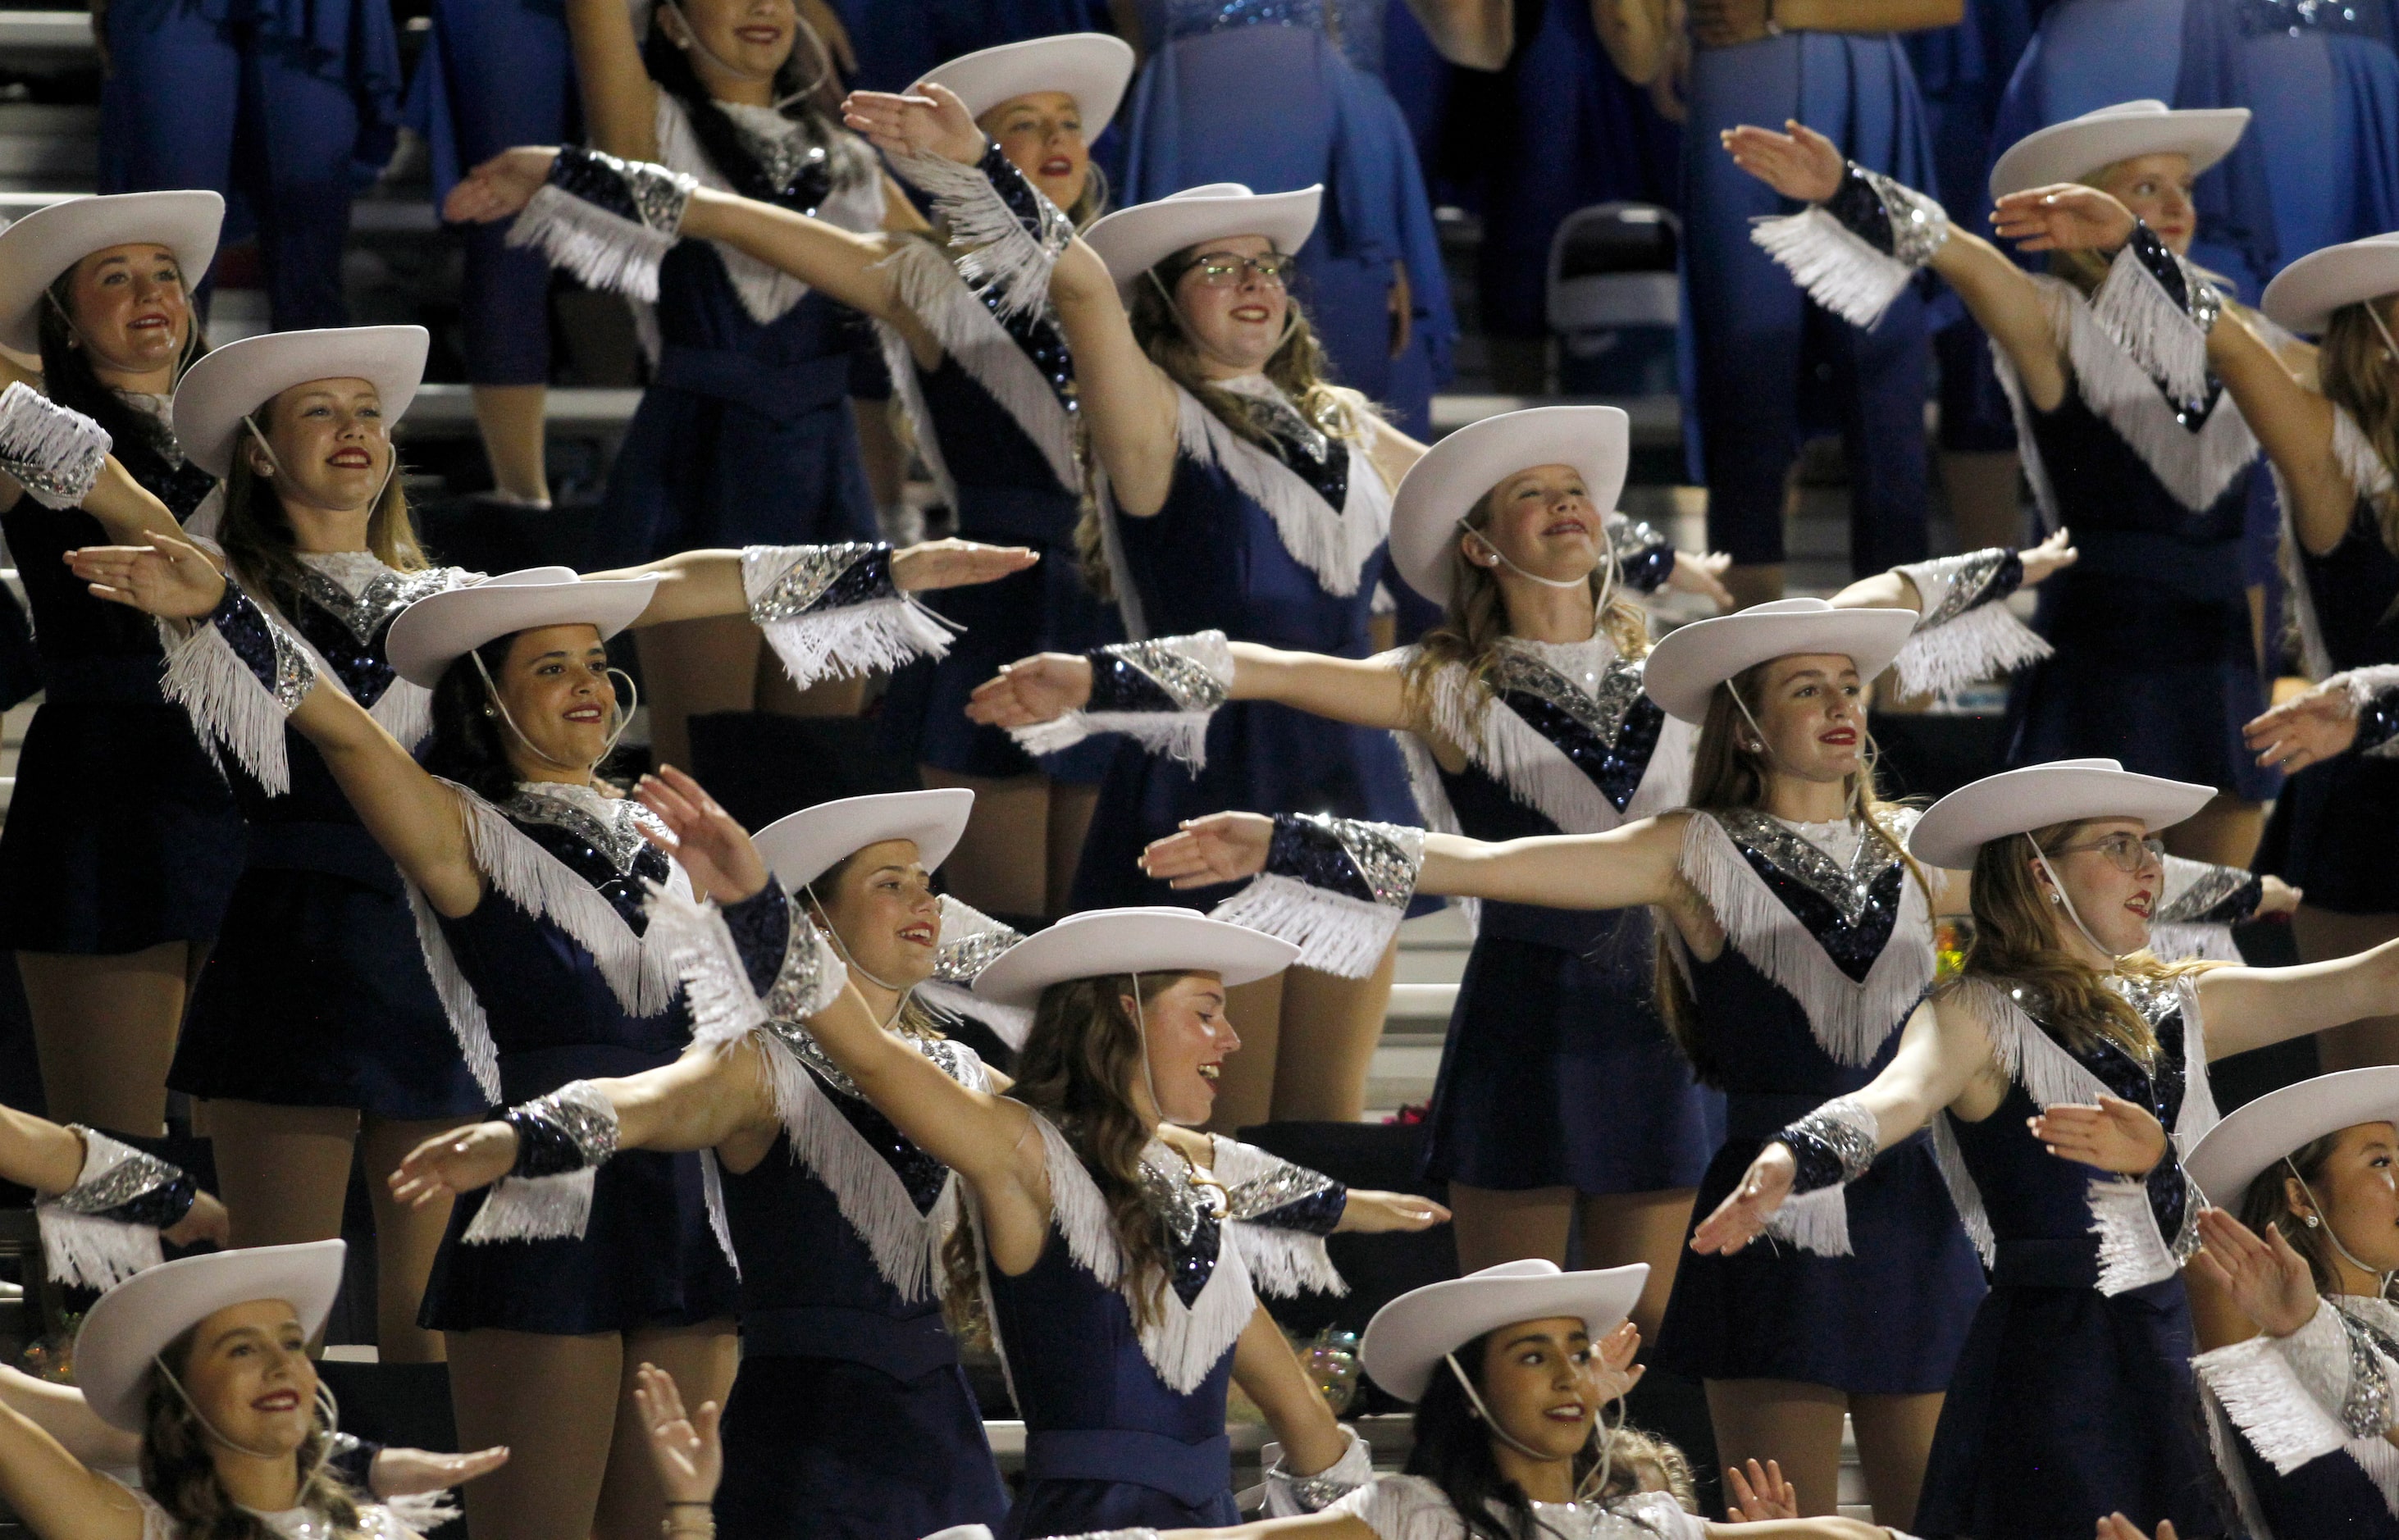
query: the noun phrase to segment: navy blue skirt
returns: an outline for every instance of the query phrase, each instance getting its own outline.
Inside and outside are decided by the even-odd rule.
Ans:
[[[996,1534],[998,1540],[1038,1540],[1042,1537],[1097,1533],[1126,1529],[1178,1530],[1223,1528],[1240,1524],[1242,1520],[1229,1487],[1209,1498],[1194,1501],[1191,1493],[1179,1495],[1133,1481],[1045,1478],[1027,1479]]]
[[[871,1366],[843,1358],[745,1353],[724,1414],[725,1478],[715,1498],[715,1518],[725,1540],[915,1540],[953,1525],[1002,1523],[1009,1505],[984,1436],[980,1409],[961,1369],[954,1362],[905,1382]]]
[[[2087,1287],[2032,1287],[2002,1281],[1991,1290],[1976,1315],[1938,1424],[1913,1530],[1930,1540],[2086,1540],[2099,1517],[2122,1511],[2145,1534],[2170,1520],[2183,1540],[2227,1535],[2220,1484],[2207,1446],[2190,1359],[2195,1347],[2187,1295],[2179,1277],[2111,1298]],[[1999,1278],[2011,1274],[2011,1243],[2002,1241]]]
[[[2275,1540],[2399,1540],[2399,1524],[2375,1480],[2344,1451],[2320,1456],[2284,1477],[2237,1430],[2232,1436],[2261,1517]]]
[[[1618,923],[1587,953],[1487,932],[1479,937],[1468,960],[1433,1095],[1426,1162],[1428,1177],[1494,1190],[1570,1187],[1584,1194],[1636,1193],[1697,1186],[1723,1133],[1723,1099],[1696,1083],[1650,1002],[1648,926],[1642,912],[1619,912]]]
[[[2310,908],[2353,914],[2399,914],[2399,762],[2344,756],[2288,777],[2253,865],[2301,888]]]
[[[1846,1194],[1853,1256],[1826,1258],[1762,1238],[1730,1256],[1682,1254],[1652,1362],[1672,1372],[1701,1380],[1782,1379],[1862,1394],[1928,1394],[1946,1389],[1985,1288],[1983,1272],[1933,1160],[1928,1137],[1920,1133],[1889,1150]],[[1761,1138],[1734,1138],[1718,1152],[1699,1186],[1693,1226],[1732,1192],[1763,1145]]]
[[[721,397],[655,384],[644,394],[610,473],[598,547],[627,562],[641,562],[694,548],[876,540],[879,536],[847,403],[840,399],[797,412],[770,412]]]

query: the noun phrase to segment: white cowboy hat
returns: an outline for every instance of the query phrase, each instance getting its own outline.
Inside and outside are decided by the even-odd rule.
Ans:
[[[1517,411],[1482,419],[1442,438],[1407,471],[1394,495],[1389,547],[1403,577],[1422,598],[1443,604],[1451,595],[1451,552],[1457,548],[1461,521],[1495,485],[1521,471],[1540,466],[1565,465],[1581,474],[1594,507],[1603,515],[1614,509],[1625,480],[1629,455],[1629,415],[1612,406],[1552,406]],[[1598,534],[1603,548],[1608,539],[1604,530]]]
[[[314,1242],[234,1250],[183,1258],[149,1267],[103,1293],[84,1317],[74,1348],[75,1377],[91,1411],[113,1426],[139,1434],[145,1426],[144,1406],[153,1362],[179,1336],[215,1312],[252,1301],[278,1300],[291,1304],[305,1334],[313,1339],[326,1319],[341,1285],[346,1244],[337,1238]]]
[[[1801,598],[1769,601],[1731,615],[1692,622],[1670,633],[1651,650],[1645,669],[1647,693],[1666,713],[1694,724],[1704,721],[1712,691],[1753,666],[1779,657],[1799,655],[1839,655],[1850,657],[1863,680],[1871,681],[1888,668],[1908,638],[1918,617],[1913,610],[1889,607],[1837,608],[1822,599]]]
[[[1970,869],[1981,845],[1989,841],[2061,823],[2101,818],[2136,818],[2149,833],[2193,817],[2216,793],[2215,788],[2124,771],[2116,759],[2090,758],[2057,761],[2002,772],[1972,782],[1944,796],[1922,815],[1906,840],[1909,854],[1931,867]]]
[[[430,336],[422,326],[401,325],[271,332],[237,340],[204,356],[186,371],[173,398],[173,432],[185,456],[220,479],[229,476],[245,418],[287,388],[320,379],[363,378],[376,387],[386,426],[395,425],[408,408],[422,379]]]
[[[1323,190],[1321,183],[1281,194],[1254,194],[1241,182],[1208,183],[1111,213],[1094,223],[1083,237],[1100,256],[1121,290],[1129,290],[1141,276],[1165,258],[1204,241],[1247,236],[1265,236],[1277,252],[1294,253],[1305,244],[1317,223]]]
[[[2266,286],[2259,307],[2273,320],[2297,333],[2320,334],[2334,312],[2344,306],[2399,291],[2399,232],[2367,237],[2321,249],[2293,262]]]
[[[2228,1114],[2201,1139],[2184,1161],[2186,1171],[2215,1207],[2235,1209],[2252,1181],[2284,1157],[2314,1140],[2359,1124],[2399,1121],[2399,1066],[2377,1066],[2325,1074],[2287,1086],[2255,1099]]]
[[[72,198],[31,212],[0,231],[0,345],[29,356],[39,352],[38,323],[46,289],[84,257],[111,247],[139,243],[163,245],[173,252],[187,291],[198,287],[215,254],[224,209],[224,197],[212,191],[161,191]]]
[[[1154,972],[1200,971],[1217,973],[1227,986],[1251,982],[1281,973],[1297,957],[1299,949],[1292,943],[1242,925],[1212,919],[1194,911],[1172,907],[1137,907],[1086,912],[1069,916],[1015,944],[994,960],[974,980],[974,995],[998,1005],[1033,1006],[1049,985],[1078,979]]]
[[[1370,1320],[1360,1347],[1364,1371],[1386,1391],[1403,1401],[1419,1400],[1443,1358],[1485,1333],[1512,1323],[1560,1317],[1580,1318],[1594,1341],[1621,1323],[1640,1296],[1650,1270],[1646,1263],[1602,1270],[1565,1272],[1545,1258],[1505,1263],[1459,1277],[1417,1288],[1389,1301]]]
[[[1086,141],[1096,140],[1114,116],[1137,64],[1134,50],[1123,40],[1105,34],[1076,33],[1034,38],[979,50],[950,61],[926,73],[921,81],[943,85],[961,99],[970,115],[978,120],[993,109],[1015,98],[1040,92],[1062,92],[1075,100]]]
[[[752,841],[778,883],[786,892],[796,892],[847,857],[874,844],[905,838],[917,845],[919,861],[928,872],[938,868],[958,843],[974,804],[974,792],[965,789],[941,789],[855,797],[820,804],[785,816],[756,832]]]
[[[2194,175],[2208,169],[2230,154],[2252,118],[2249,108],[2173,109],[2151,98],[2113,104],[2032,132],[2007,149],[1993,166],[1989,183],[1992,198],[2049,184],[2080,182],[2108,166],[2147,154],[2176,153],[2188,155]]]
[[[414,683],[432,689],[454,661],[490,642],[522,630],[577,623],[596,626],[603,642],[627,628],[647,605],[659,579],[654,575],[630,579],[587,580],[562,567],[540,567],[493,576],[475,584],[426,597],[404,608],[387,632],[386,654],[395,670]]]

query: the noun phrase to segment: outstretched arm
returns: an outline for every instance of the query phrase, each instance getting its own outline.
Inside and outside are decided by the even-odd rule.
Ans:
[[[590,579],[624,579],[657,574],[660,579],[651,601],[632,625],[639,628],[676,621],[746,615],[752,607],[744,578],[745,550],[721,548],[687,551],[640,565],[584,574]],[[992,582],[1034,565],[1039,557],[1027,547],[996,547],[954,538],[920,543],[894,551],[889,558],[892,585],[902,592],[923,591]]]
[[[2324,397],[2298,382],[2236,309],[2229,309],[2208,334],[2207,361],[2223,382],[2282,477],[2291,497],[2287,512],[2298,542],[2309,553],[2321,556],[2337,547],[2349,530],[2361,490],[2335,453],[2336,410]]]
[[[1857,580],[1837,592],[1829,602],[1837,607],[1874,608],[1905,608],[1923,613],[1928,600],[1911,567],[1929,564],[1909,563]],[[2070,543],[2070,532],[2063,529],[2053,532],[2036,546],[2015,552],[2022,568],[2021,587],[2033,587],[2079,560],[2079,552]]]
[[[10,1404],[0,1402],[0,1496],[42,1540],[141,1540],[145,1528],[142,1509],[131,1493],[116,1482],[86,1467],[47,1431]]]
[[[1361,660],[1271,648],[1235,641],[1227,645],[1232,665],[1226,700],[1270,700],[1325,718],[1363,726],[1398,730],[1420,730],[1420,716],[1410,708],[1398,658],[1389,655]],[[1104,647],[1090,654],[1040,654],[1003,667],[997,675],[976,689],[966,710],[969,720],[1010,730],[1050,723],[1092,704],[1095,659],[1111,652]]]
[[[2390,1013],[2399,1006],[2399,940],[2338,959],[2278,968],[2226,967],[2212,969],[2199,976],[2197,988],[2205,1022],[2204,1039],[2209,1061],[2353,1020]]]

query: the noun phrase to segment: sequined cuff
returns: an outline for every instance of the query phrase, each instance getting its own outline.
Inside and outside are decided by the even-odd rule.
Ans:
[[[2011,549],[1991,547],[1915,563],[1904,563],[1893,570],[1906,576],[1917,588],[1922,605],[1915,630],[1920,633],[1948,623],[1979,606],[2003,601],[2023,585],[2024,570],[2020,554]]]
[[[79,506],[91,493],[113,443],[110,435],[89,417],[49,400],[21,380],[0,391],[0,473],[13,480],[40,505],[56,510]]]
[[[1287,1470],[1287,1453],[1279,1443],[1267,1447],[1262,1471],[1267,1490],[1267,1513],[1271,1518],[1295,1517],[1320,1512],[1375,1479],[1371,1449],[1353,1427],[1339,1425],[1348,1441],[1342,1454],[1334,1464],[1314,1475],[1297,1476]]]
[[[2136,223],[2130,238],[2110,263],[2107,275],[2089,301],[2092,316],[2135,364],[2157,383],[2177,404],[2203,401],[2210,388],[2205,354],[2207,334],[2221,310],[2222,298],[2186,260],[2175,254],[2146,224]]]
[[[2166,293],[2168,298],[2179,308],[2189,311],[2195,284],[2177,255],[2145,222],[2136,220],[2126,246],[2132,257]]]
[[[1045,306],[1050,272],[1075,233],[1073,223],[990,142],[973,167],[931,155],[894,155],[894,170],[930,196],[937,215],[944,226],[959,275],[1005,320]]]
[[[224,594],[203,623],[216,631],[262,688],[265,689],[279,713],[287,716],[302,700],[317,679],[317,669],[305,645],[253,601],[231,577],[226,578]]]
[[[2399,665],[2382,665],[2346,671],[2325,680],[2325,687],[2343,690],[2358,730],[2351,751],[2365,757],[2399,758]]]
[[[528,1179],[563,1175],[602,1166],[618,1151],[618,1118],[612,1102],[589,1081],[576,1080],[557,1090],[508,1110],[502,1119],[518,1133],[519,1150],[510,1176]]]
[[[386,1445],[347,1433],[337,1432],[333,1437],[326,1466],[353,1492],[364,1493],[372,1491],[371,1480],[373,1463]]]
[[[545,185],[537,190],[508,231],[507,246],[532,249],[590,287],[620,293],[647,303],[657,300],[659,266],[675,243],[698,179],[651,164],[627,161],[586,147],[566,146],[558,153]]]
[[[786,939],[778,968],[760,998],[768,1021],[801,1023],[825,1010],[847,984],[847,967],[820,927],[810,918],[798,898],[792,898],[787,905]]]
[[[70,1213],[156,1229],[171,1228],[188,1214],[197,1196],[197,1184],[187,1173],[170,1163],[82,1125],[69,1125],[84,1142],[85,1155],[75,1186],[40,1201],[40,1206],[62,1213]]]
[[[775,569],[775,574],[765,585],[752,588],[748,595],[750,619],[761,626],[901,596],[891,572],[892,548],[884,543],[849,543],[814,546],[744,547],[744,563]]]
[[[2272,1349],[2282,1357],[2299,1384],[2323,1411],[2337,1419],[2351,1439],[2377,1439],[2399,1424],[2399,1403],[2394,1403],[2388,1361],[2379,1353],[2365,1329],[2326,1300],[2297,1332],[2271,1340]]]
[[[899,588],[892,572],[893,548],[879,542],[792,547],[754,546],[742,548],[741,565],[751,620],[761,628],[794,684],[804,687],[823,679],[895,669],[919,658],[943,656],[953,629]]]
[[[1861,327],[1873,327],[1947,240],[1949,223],[1936,201],[1889,178],[1851,164],[1832,197],[1793,214],[1758,220],[1752,227],[1751,240],[1772,257],[1811,298],[1845,320]]]
[[[1348,1188],[1328,1175],[1294,1163],[1268,1156],[1268,1168],[1230,1186],[1227,1191],[1227,1218],[1271,1227],[1323,1236],[1334,1233],[1347,1206]]]
[[[698,179],[655,164],[626,160],[593,149],[571,145],[560,148],[546,184],[621,220],[670,236],[677,233]]]
[[[771,879],[752,897],[719,908],[752,990],[763,996],[771,989],[789,952],[793,917],[791,901]]]
[[[1150,752],[1166,754],[1196,768],[1204,767],[1207,729],[1214,712],[1228,697],[1235,670],[1225,632],[1210,631],[1103,646],[1086,654],[1091,671],[1091,692],[1085,706],[1049,722],[1011,730],[1011,737],[1029,754],[1056,753],[1099,733],[1117,733],[1132,737]]]
[[[2165,893],[2153,918],[2153,924],[2212,925],[2229,925],[2243,922],[2255,914],[2263,894],[2263,877],[2245,870],[2169,856],[2165,858]]]
[[[1673,575],[1677,555],[1671,541],[1646,522],[1611,513],[1606,520],[1607,536],[1625,585],[1641,593],[1653,593],[1665,587]]]
[[[933,979],[946,984],[969,985],[996,956],[1024,939],[1021,932],[945,894],[942,900],[942,916]]]
[[[1774,1139],[1793,1151],[1798,1169],[1791,1191],[1795,1196],[1855,1182],[1870,1170],[1879,1151],[1878,1122],[1872,1111],[1852,1097],[1835,1098],[1778,1133]]]
[[[1838,190],[1821,206],[1846,229],[1875,250],[1913,270],[1928,263],[1949,236],[1949,221],[1938,201],[1898,182],[1851,162],[1848,165]]]
[[[1310,814],[1277,814],[1266,873],[1295,880],[1308,886],[1381,907],[1403,910],[1412,898],[1423,854],[1423,831],[1408,827]]]

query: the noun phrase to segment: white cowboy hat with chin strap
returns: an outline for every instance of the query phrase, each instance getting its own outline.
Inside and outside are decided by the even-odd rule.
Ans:
[[[2313,335],[2324,331],[2334,311],[2399,291],[2399,233],[2389,233],[2321,249],[2290,263],[2267,285],[2259,306],[2270,318],[2296,332]]]
[[[173,253],[187,293],[199,286],[216,252],[224,209],[224,197],[213,191],[151,192],[76,197],[35,210],[0,230],[0,346],[29,356],[39,353],[39,317],[48,287],[84,257],[113,247],[136,244],[164,245]]]
[[[2251,120],[2249,108],[2171,109],[2161,101],[2143,99],[2109,105],[2030,133],[2005,151],[1992,168],[1989,186],[1993,198],[2050,184],[2080,182],[2109,166],[2142,155],[2169,153],[2188,155],[2194,175],[2214,167],[2230,154]]]
[[[1453,551],[1457,547],[1461,522],[1496,485],[1524,470],[1562,464],[1580,474],[1593,505],[1603,517],[1614,509],[1625,481],[1629,458],[1629,415],[1612,406],[1552,406],[1511,412],[1480,420],[1443,437],[1405,473],[1394,496],[1389,546],[1402,576],[1422,598],[1443,604],[1450,598]],[[1608,539],[1604,529],[1595,533],[1603,549]]]
[[[1134,50],[1121,39],[1105,34],[1078,33],[1035,38],[975,51],[948,61],[927,73],[919,83],[940,84],[957,95],[976,120],[1007,101],[1034,93],[1059,92],[1074,99],[1086,142],[1097,139],[1115,115],[1137,64]]]
[[[2185,1169],[2215,1207],[2236,1210],[2251,1182],[2295,1151],[2315,1140],[2364,1123],[2399,1123],[2399,1066],[2377,1066],[2321,1075],[2276,1089],[2244,1104],[2224,1117],[2200,1140],[2184,1161]]]
[[[1280,974],[1297,957],[1299,949],[1286,940],[1182,908],[1143,907],[1084,912],[1067,917],[1003,952],[974,979],[973,993],[999,1006],[1033,1006],[1050,985],[1076,979],[1159,972],[1211,972],[1230,987]]]
[[[1392,1299],[1373,1316],[1361,1344],[1361,1358],[1365,1371],[1385,1391],[1404,1401],[1419,1400],[1444,1357],[1490,1331],[1515,1323],[1564,1317],[1580,1319],[1593,1343],[1621,1323],[1639,1298],[1650,1270],[1645,1263],[1609,1269],[1566,1272],[1543,1258],[1503,1263],[1466,1276],[1421,1287]]]
[[[479,583],[432,595],[408,605],[390,625],[386,650],[395,670],[417,685],[434,688],[452,663],[490,642],[524,630],[572,624],[594,625],[603,642],[624,630],[647,606],[659,579],[655,575],[629,579],[584,580],[565,567],[542,567],[493,576]]]
[[[220,479],[229,477],[247,417],[285,390],[318,380],[360,378],[374,385],[387,429],[405,413],[421,383],[430,335],[422,326],[403,325],[270,332],[238,340],[208,353],[189,369],[175,390],[172,431],[185,456]]]
[[[974,792],[965,789],[941,789],[855,797],[817,804],[775,820],[753,835],[753,843],[780,887],[794,894],[852,854],[876,844],[903,839],[916,844],[919,862],[928,872],[939,868],[956,847],[973,807]]]
[[[1294,253],[1305,244],[1317,224],[1323,193],[1321,184],[1281,194],[1254,194],[1244,183],[1209,183],[1109,214],[1092,225],[1083,237],[1102,259],[1121,291],[1129,291],[1141,276],[1170,256],[1205,241],[1252,236],[1265,236],[1278,253]]]
[[[1870,682],[1887,669],[1906,641],[1918,617],[1913,610],[1888,607],[1838,608],[1819,598],[1781,600],[1686,625],[1666,636],[1651,651],[1645,668],[1646,693],[1666,713],[1694,724],[1704,722],[1712,691],[1752,667],[1782,656],[1833,654],[1850,657],[1862,680]]]
[[[114,1427],[139,1434],[144,1430],[146,1400],[154,1362],[177,1338],[217,1311],[256,1301],[280,1301],[291,1305],[305,1334],[312,1339],[323,1326],[341,1285],[346,1243],[332,1240],[226,1250],[177,1259],[148,1268],[106,1291],[85,1316],[75,1344],[75,1379],[91,1411]]]
[[[1957,870],[1971,869],[1980,847],[1988,841],[2063,823],[2105,818],[2135,819],[2151,833],[2194,816],[2216,793],[2214,788],[2125,771],[2114,759],[2089,758],[2058,761],[1999,773],[1968,784],[1940,799],[1918,820],[1905,841],[1909,854],[1929,866]]]

